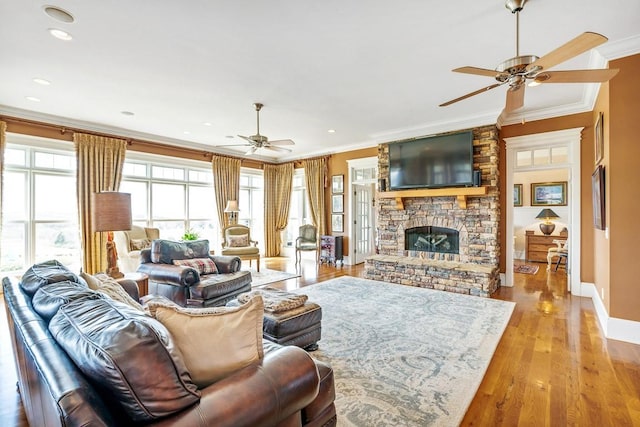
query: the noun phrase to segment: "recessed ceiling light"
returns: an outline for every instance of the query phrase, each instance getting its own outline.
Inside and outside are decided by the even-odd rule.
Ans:
[[[33,78],[33,81],[38,84],[42,85],[47,86],[51,84],[51,82],[45,79],[39,78]]]
[[[337,131],[334,129],[330,129],[329,128],[328,133],[334,133]]]
[[[228,135],[224,137],[228,139],[232,139],[235,137],[232,135]]]
[[[25,99],[26,99],[33,102],[39,102],[42,101],[38,98],[33,96],[26,96]]]
[[[204,126],[212,126],[212,123],[208,122],[203,123]]]
[[[58,21],[66,23],[73,23],[75,19],[70,13],[58,7],[54,6],[44,6],[44,12],[52,18]]]
[[[61,40],[68,41],[72,40],[74,38],[69,33],[63,30],[58,29],[54,28],[49,28],[48,30],[51,35]]]
[[[121,114],[127,116],[134,116],[135,114],[134,112],[128,111],[121,111]]]
[[[183,134],[188,135],[190,134],[190,131],[184,131]]]

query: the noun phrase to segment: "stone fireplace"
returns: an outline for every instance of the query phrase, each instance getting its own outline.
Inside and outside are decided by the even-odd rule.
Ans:
[[[490,296],[499,286],[498,262],[500,252],[498,234],[499,209],[498,190],[498,134],[495,125],[474,129],[474,169],[481,170],[483,191],[476,197],[474,191],[462,188],[415,191],[398,191],[379,195],[376,203],[378,232],[378,253],[365,261],[365,277],[377,280],[481,296]],[[379,178],[389,179],[388,144],[381,144],[379,148]]]

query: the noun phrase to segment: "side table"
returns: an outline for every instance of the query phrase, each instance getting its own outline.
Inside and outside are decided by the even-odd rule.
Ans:
[[[142,297],[148,294],[148,281],[149,277],[146,273],[133,272],[124,274],[124,279],[132,280],[136,282],[139,290],[139,297]]]

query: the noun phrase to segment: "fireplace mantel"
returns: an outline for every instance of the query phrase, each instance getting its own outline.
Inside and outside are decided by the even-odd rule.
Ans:
[[[487,186],[481,186],[479,187],[458,187],[431,189],[426,189],[404,190],[380,192],[377,193],[379,198],[394,198],[396,201],[396,206],[398,210],[404,210],[404,198],[419,197],[442,197],[453,196],[457,198],[458,204],[461,209],[466,209],[467,205],[467,196],[482,196],[487,195]]]

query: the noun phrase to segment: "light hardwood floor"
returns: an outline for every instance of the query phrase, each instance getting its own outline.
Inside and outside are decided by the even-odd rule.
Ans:
[[[539,264],[539,271],[535,275],[515,274],[515,287],[501,288],[494,297],[503,300],[516,302],[516,307],[483,381],[462,422],[464,426],[640,426],[640,346],[605,339],[598,323],[591,300],[572,296],[566,292],[566,275],[563,270],[547,272],[544,264]],[[16,391],[14,366],[3,307],[0,322],[0,417],[3,426],[27,426],[19,396]],[[298,271],[302,276],[272,285],[284,289],[298,288],[344,275],[363,277],[363,265],[352,267],[316,266],[312,259],[304,259]],[[293,272],[297,269],[292,260],[284,258],[265,259],[263,266],[272,269]]]

